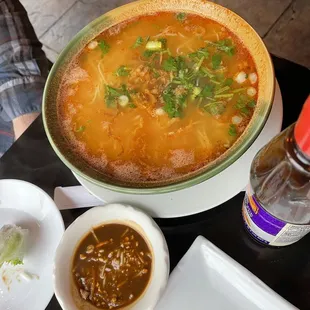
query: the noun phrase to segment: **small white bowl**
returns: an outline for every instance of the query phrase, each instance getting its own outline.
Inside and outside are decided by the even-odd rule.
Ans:
[[[161,296],[166,286],[169,275],[169,254],[167,245],[163,234],[158,226],[151,217],[140,211],[128,205],[112,204],[102,207],[95,207],[86,212],[74,221],[65,232],[56,252],[54,263],[54,290],[59,303],[64,310],[78,310],[72,295],[72,272],[71,274],[72,259],[77,246],[81,240],[92,228],[104,223],[111,223],[115,222],[124,224],[133,228],[141,234],[148,242],[152,249],[153,257],[153,261],[152,272],[149,283],[143,295],[131,306],[127,306],[126,309],[139,310],[149,310],[153,309]]]

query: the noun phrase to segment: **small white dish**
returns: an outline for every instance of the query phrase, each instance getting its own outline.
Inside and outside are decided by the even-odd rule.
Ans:
[[[93,228],[105,223],[111,223],[115,222],[124,224],[133,228],[141,234],[148,242],[152,248],[153,258],[152,274],[148,285],[142,297],[130,307],[125,308],[136,310],[150,310],[154,308],[165,288],[169,275],[169,254],[166,242],[164,236],[159,228],[152,218],[139,210],[127,205],[115,204],[111,204],[103,207],[94,207],[83,214],[74,221],[65,232],[56,252],[54,264],[54,290],[59,303],[64,310],[78,310],[72,296],[72,272],[71,274],[72,259],[77,246],[85,235]]]
[[[238,310],[298,310],[292,305],[275,292],[250,272],[210,242],[200,235],[196,239],[190,248],[173,271],[168,282],[167,289],[156,307],[156,310],[187,310],[191,309]]]
[[[29,230],[26,240],[26,252],[23,265],[13,266],[5,263],[0,269],[0,310],[41,310],[46,308],[53,295],[52,275],[54,254],[64,231],[64,224],[60,213],[52,199],[42,190],[38,187],[30,183],[18,180],[0,180],[0,228],[7,224],[13,224]],[[25,277],[24,272],[32,276],[32,279]]]

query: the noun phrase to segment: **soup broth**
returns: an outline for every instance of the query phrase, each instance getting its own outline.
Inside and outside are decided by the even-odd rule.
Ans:
[[[158,14],[139,17],[107,29],[85,47],[76,58],[64,76],[58,101],[58,110],[65,136],[73,149],[92,166],[115,179],[128,182],[140,182],[168,180],[185,175],[202,167],[218,157],[231,147],[245,129],[253,114],[257,98],[258,80],[255,65],[248,51],[236,36],[223,26],[214,21],[194,15],[182,13],[163,12]]]

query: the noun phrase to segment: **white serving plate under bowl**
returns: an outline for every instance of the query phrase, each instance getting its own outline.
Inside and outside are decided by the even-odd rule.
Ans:
[[[58,245],[64,232],[64,223],[58,208],[48,194],[35,185],[24,181],[4,179],[0,181],[0,228],[5,225],[9,224],[13,224],[29,230],[25,240],[26,245],[24,261],[23,265],[13,266],[5,263],[0,269],[0,310],[41,310],[46,308],[54,293],[52,281],[53,267],[53,259]]]
[[[169,276],[169,254],[167,245],[163,234],[153,219],[144,213],[128,205],[115,204],[111,204],[103,207],[94,207],[83,214],[74,221],[65,232],[63,237],[57,249],[54,262],[54,290],[59,303],[64,310],[78,310],[72,296],[72,272],[71,274],[72,259],[77,246],[85,235],[93,228],[105,223],[120,223],[131,227],[141,234],[148,243],[151,249],[153,259],[152,272],[149,283],[144,293],[133,305],[128,307],[132,310],[152,310],[163,293]]]

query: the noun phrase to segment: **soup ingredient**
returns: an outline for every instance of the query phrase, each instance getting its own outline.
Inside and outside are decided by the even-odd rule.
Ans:
[[[136,39],[136,40],[133,46],[133,48],[136,48],[141,46],[144,42],[143,38],[140,36]]]
[[[253,97],[255,96],[257,92],[255,88],[253,87],[249,87],[247,90],[247,92],[248,96]]]
[[[148,41],[146,45],[146,49],[152,51],[158,51],[162,49],[163,47],[163,43],[160,41]]]
[[[92,50],[96,48],[97,48],[98,44],[98,42],[96,41],[91,41],[88,45],[88,49]]]
[[[129,70],[131,69],[123,65],[119,67],[116,72],[116,75],[120,77],[123,76],[127,76],[129,75],[131,70]]]
[[[247,74],[243,71],[239,72],[235,77],[235,81],[240,84],[242,84],[246,81],[247,77]]]
[[[257,82],[258,78],[256,73],[251,73],[248,75],[249,81],[250,79],[251,84],[255,84]]]
[[[110,49],[110,46],[103,40],[98,43],[100,44],[98,44],[102,52],[102,55],[104,55],[108,53]]]
[[[182,23],[186,18],[186,13],[182,12],[178,13],[176,16],[177,20],[181,21]]]
[[[13,265],[23,264],[23,260],[25,252],[25,239],[28,232],[28,229],[23,229],[17,226],[13,225],[6,225],[1,228],[0,233],[0,267],[5,263],[9,263]]]
[[[147,244],[141,235],[132,228],[128,226],[120,224],[107,224],[94,228],[79,244],[74,255],[72,269],[73,280],[81,298],[86,301],[101,309],[117,309],[129,305],[139,298],[147,286],[150,278],[152,267],[152,256]]]
[[[143,183],[163,181],[169,183],[177,180],[204,167],[228,150],[243,133],[250,121],[256,106],[259,83],[254,62],[250,54],[237,37],[222,25],[199,16],[177,12],[163,12],[154,15],[142,16],[109,28],[95,39],[99,46],[91,50],[86,46],[74,60],[65,74],[58,100],[58,109],[64,135],[75,152],[106,177],[115,181],[139,186]]]
[[[247,189],[242,208],[243,219],[247,230],[254,239],[263,244],[276,247],[289,245],[294,243],[310,232],[310,121],[310,96],[309,96],[296,123],[292,125],[283,131],[258,152],[253,161],[250,173],[250,183]]]

